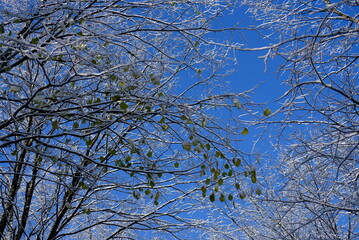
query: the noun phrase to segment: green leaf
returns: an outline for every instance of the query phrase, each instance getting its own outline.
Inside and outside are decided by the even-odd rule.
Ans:
[[[256,183],[257,181],[256,175],[254,173],[251,177],[251,179],[252,183]]]
[[[202,186],[201,189],[202,193],[202,197],[206,197],[207,188],[204,186]]]
[[[249,131],[247,130],[249,129],[245,128],[241,131],[241,134],[245,136],[246,135],[247,135]]]
[[[237,167],[239,167],[241,164],[241,159],[237,158],[233,158],[233,160],[232,160],[234,165]]]
[[[122,161],[120,160],[116,160],[115,162],[115,166],[120,167],[122,167],[124,165]]]
[[[263,114],[266,116],[269,116],[271,113],[270,109],[266,108]]]
[[[219,151],[216,151],[215,156],[215,157],[219,157],[223,154]]]
[[[91,213],[91,209],[84,209],[83,212],[84,213],[88,215]]]
[[[236,190],[237,189],[241,188],[240,187],[240,184],[239,183],[235,183]]]
[[[51,125],[52,123],[52,126],[53,129],[58,129],[59,128],[59,124],[58,121],[52,121]]]
[[[38,44],[39,42],[39,38],[34,38],[29,42],[33,44]]]
[[[145,192],[146,195],[150,195],[151,191],[150,189],[147,189]]]
[[[202,72],[201,68],[200,70],[199,68],[197,71],[198,74],[201,74]]]
[[[146,107],[145,105],[145,110],[146,108],[147,112],[151,112],[151,108],[152,106],[151,105],[147,105]]]
[[[115,75],[111,75],[110,78],[110,80],[115,81],[119,78]]]
[[[175,168],[178,168],[179,167],[179,163],[177,162],[175,162],[174,165]]]
[[[215,195],[213,192],[209,197],[210,201],[213,202],[215,201]]]
[[[207,195],[206,191],[202,191],[202,196],[204,199]]]
[[[121,102],[120,104],[120,108],[124,110],[127,110],[128,106],[125,102]]]
[[[161,83],[159,79],[153,75],[152,76],[151,74],[150,79],[152,83],[152,84],[157,85],[159,85]]]
[[[109,148],[108,151],[109,154],[114,155],[116,154],[116,150],[111,148]]]
[[[166,119],[165,117],[162,117],[159,122],[160,123],[164,123]]]
[[[180,120],[186,121],[187,119],[188,118],[184,115],[183,114],[180,118],[182,119]]]
[[[208,143],[206,144],[205,145],[205,146],[207,150],[210,150],[211,147],[209,143]]]
[[[192,150],[191,149],[191,143],[187,141],[183,142],[182,145],[183,149],[187,150],[188,151]]]
[[[146,155],[148,156],[146,157],[150,157],[148,158],[152,157],[153,154],[152,151],[148,151]]]
[[[163,126],[162,124],[162,129],[163,131],[167,131],[169,127],[169,125],[165,124]]]
[[[5,32],[4,25],[0,25],[0,34],[6,33]]]
[[[228,199],[229,201],[233,201],[233,197],[230,193],[230,195],[228,195]]]
[[[75,122],[73,125],[73,129],[75,129],[79,128],[79,123]]]
[[[132,194],[134,198],[139,199],[140,198],[140,194],[137,192],[135,190]]]
[[[58,160],[58,156],[57,155],[53,155],[52,157],[51,155],[51,161],[52,159],[53,163],[56,163]]]
[[[130,150],[131,154],[139,153],[139,150],[135,147],[131,148],[131,152]]]
[[[239,109],[243,108],[242,107],[241,103],[237,100],[232,101],[234,102],[234,106]]]
[[[201,123],[201,126],[204,127],[206,126],[206,119],[203,119]]]
[[[86,183],[82,182],[79,183],[79,187],[80,187],[85,190],[89,189],[89,188]]]
[[[262,194],[262,190],[261,189],[257,187],[255,191],[257,195],[261,195]]]
[[[219,202],[224,202],[226,198],[225,197],[222,193],[219,199],[221,201]]]
[[[221,179],[223,178],[219,179],[217,183],[219,186],[223,185],[223,179]]]
[[[246,198],[246,194],[243,192],[239,194],[239,196],[241,199],[245,199]]]
[[[86,145],[89,146],[94,142],[90,139],[89,139],[87,140],[86,141]]]
[[[119,95],[114,95],[116,96],[112,96],[111,99],[113,101],[117,101],[121,99],[121,96]]]
[[[64,63],[63,56],[62,54],[61,54],[59,55],[54,57],[54,60],[62,63],[63,61]]]

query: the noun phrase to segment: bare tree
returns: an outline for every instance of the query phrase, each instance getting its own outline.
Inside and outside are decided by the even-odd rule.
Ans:
[[[245,112],[252,106],[247,97],[249,93],[227,94],[221,79],[228,74],[223,66],[234,60],[231,51],[236,45],[213,40],[216,33],[231,30],[214,28],[214,21],[226,10],[235,7],[235,1],[159,1],[147,0],[135,1],[97,0],[10,0],[1,2],[0,47],[0,150],[0,239],[136,239],[149,237],[186,239],[196,232],[215,231],[216,225],[195,212],[207,212],[198,193],[208,201],[233,201],[231,193],[243,179],[242,175],[243,155],[237,148],[240,133],[247,134],[248,130],[238,120],[234,111]],[[251,171],[252,182],[255,182],[255,172]]]
[[[358,239],[358,192],[356,158],[358,153],[354,148],[357,144],[356,140],[342,136],[320,135],[315,137],[313,132],[310,140],[301,135],[296,144],[283,146],[281,150],[284,154],[277,160],[273,156],[258,173],[260,183],[265,190],[261,196],[250,195],[244,205],[226,212],[223,214],[233,220],[233,229],[237,229],[236,235],[241,239]],[[302,141],[306,138],[306,142],[299,143],[299,139]]]
[[[244,2],[259,24],[253,27],[271,43],[267,46],[256,48],[249,47],[242,50],[266,50],[265,61],[275,57],[284,63],[278,70],[286,76],[284,82],[289,90],[281,97],[282,107],[271,114],[269,110],[260,116],[259,122],[266,125],[266,132],[261,136],[269,136],[277,152],[270,152],[259,174],[261,187],[266,190],[261,197],[250,196],[244,207],[224,212],[233,222],[238,231],[237,236],[250,239],[359,239],[359,190],[358,186],[359,172],[359,119],[358,106],[359,102],[358,53],[359,36],[358,1],[333,1],[327,0],[309,1],[271,1],[267,0],[253,1],[249,0]]]

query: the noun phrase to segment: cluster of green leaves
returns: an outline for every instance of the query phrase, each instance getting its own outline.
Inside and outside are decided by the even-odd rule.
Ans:
[[[207,177],[204,182],[206,184],[201,187],[202,197],[208,197],[211,202],[215,201],[217,194],[220,202],[224,202],[228,199],[229,201],[233,201],[234,195],[229,191],[234,191],[228,188],[228,184],[233,186],[233,182],[232,178],[235,172],[238,172],[238,168],[241,167],[241,158],[234,158],[230,161],[226,162],[222,167],[218,167],[218,162],[215,163],[216,167],[211,167]],[[222,152],[217,151],[215,156],[220,158],[225,159],[225,157]],[[204,165],[201,166],[203,175],[207,175],[206,172],[207,167]],[[234,183],[235,191],[240,190],[240,184],[238,183]],[[224,182],[228,181],[228,182],[227,186]],[[208,195],[207,191],[210,191],[210,194]]]

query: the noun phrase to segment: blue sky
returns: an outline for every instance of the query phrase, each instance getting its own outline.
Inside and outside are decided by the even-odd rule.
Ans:
[[[258,110],[258,115],[262,115],[265,108],[269,108],[273,112],[279,108],[282,101],[277,99],[286,92],[287,88],[283,83],[283,79],[286,77],[284,73],[278,72],[278,68],[282,62],[280,58],[269,59],[265,62],[263,57],[267,52],[266,50],[258,51],[242,51],[240,50],[236,52],[237,62],[235,65],[230,65],[234,72],[226,80],[230,82],[231,91],[238,92],[242,92],[257,86],[252,95],[252,101],[258,104],[264,104]],[[224,39],[241,44],[243,48],[255,48],[267,46],[272,42],[268,39],[254,31],[244,30],[239,30],[223,36]],[[239,7],[233,14],[221,16],[221,26],[231,26],[239,22],[239,28],[258,24],[250,13],[246,13],[247,7]],[[253,147],[252,143],[257,139],[257,135],[263,130],[251,128],[242,145],[244,151],[251,152]],[[269,140],[264,138],[260,143],[260,149],[256,149],[256,151],[260,150],[263,153],[268,150],[272,150]],[[216,36],[221,39],[220,35]]]

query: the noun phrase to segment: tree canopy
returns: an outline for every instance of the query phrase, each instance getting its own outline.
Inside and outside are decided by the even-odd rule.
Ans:
[[[228,93],[221,80],[227,75],[226,65],[234,59],[232,51],[237,45],[212,37],[217,34],[234,28],[216,28],[219,15],[233,7],[237,3],[224,1],[169,1],[59,0],[28,1],[3,1],[0,10],[0,83],[1,87],[0,104],[0,176],[1,186],[0,239],[132,239],[147,236],[164,238],[171,237],[178,238],[216,228],[206,217],[190,218],[191,214],[204,208],[200,201],[233,201],[233,193],[245,179],[241,173],[246,170],[245,155],[239,151],[238,144],[244,126],[235,115],[245,113],[252,106],[247,93]],[[255,183],[255,170],[251,170],[252,182]]]
[[[359,237],[358,155],[359,151],[358,16],[359,2],[355,0],[248,0],[240,1],[214,0],[175,0],[171,1],[151,0],[8,0],[0,2],[0,239],[290,239],[355,239]],[[247,51],[264,52],[263,61],[278,64],[279,79],[272,86],[283,83],[287,89],[278,100],[280,108],[254,103],[255,88],[240,93],[231,91],[225,83],[235,64],[238,49],[241,54]],[[261,46],[250,41],[231,42],[228,36],[239,31],[245,38],[248,31],[257,33],[269,44]],[[222,20],[230,14],[236,14],[239,7],[246,10],[249,21],[230,23]],[[243,149],[243,142],[250,135],[255,144],[249,149]],[[269,152],[264,152],[263,145],[269,146]]]
[[[244,50],[266,50],[265,60],[277,59],[283,64],[277,69],[285,77],[281,78],[288,89],[279,100],[282,106],[270,117],[253,124],[265,124],[267,133],[273,141],[273,148],[267,157],[263,154],[262,169],[258,171],[259,181],[265,191],[261,197],[251,197],[247,208],[231,210],[231,219],[235,220],[235,226],[245,239],[355,239],[359,237],[359,200],[358,190],[359,168],[358,156],[359,130],[359,116],[358,112],[359,96],[358,64],[358,17],[359,1],[332,1],[328,0],[314,1],[309,0],[303,1],[245,1],[257,22],[255,29],[263,34],[270,44],[254,49],[249,46]]]

